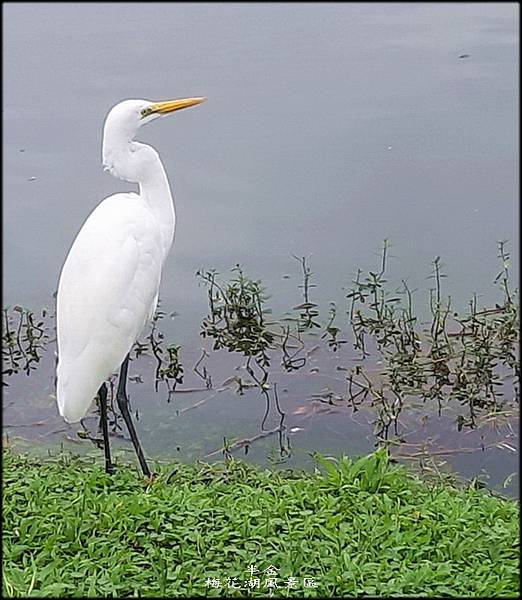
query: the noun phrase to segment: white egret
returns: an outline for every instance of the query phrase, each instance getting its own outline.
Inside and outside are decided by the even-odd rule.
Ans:
[[[151,474],[139,443],[129,411],[126,387],[129,354],[134,343],[147,322],[154,314],[157,305],[162,269],[173,241],[175,222],[174,205],[166,173],[156,149],[133,140],[140,127],[163,115],[201,103],[206,99],[198,97],[161,102],[141,100],[126,100],[114,106],[107,116],[104,126],[102,156],[104,167],[116,177],[139,185],[139,193],[118,193],[107,198],[96,207],[85,222],[73,243],[61,271],[57,297],[57,402],[60,414],[68,422],[76,422],[85,416],[98,391],[107,472],[113,472],[109,444],[107,420],[107,378],[121,366],[117,401],[128,429],[142,469],[146,477]]]

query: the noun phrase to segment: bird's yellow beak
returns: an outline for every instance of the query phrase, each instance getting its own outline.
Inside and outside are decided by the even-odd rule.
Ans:
[[[154,103],[142,110],[141,115],[141,119],[156,113],[163,115],[199,104],[205,101],[206,97],[195,97],[193,98],[187,98],[167,101]]]

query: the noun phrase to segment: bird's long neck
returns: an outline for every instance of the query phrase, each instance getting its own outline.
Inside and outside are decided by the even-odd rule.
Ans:
[[[161,232],[165,255],[165,259],[173,240],[175,220],[174,204],[167,176],[160,158],[155,149],[150,146],[137,142],[118,139],[105,140],[103,155],[103,162],[113,175],[122,179],[139,185],[140,197],[156,218]]]
[[[138,180],[140,196],[157,219],[164,239],[165,251],[165,258],[171,246],[173,240],[175,225],[175,212],[173,199],[168,179],[161,160],[156,152],[154,151],[155,156],[153,161],[149,161],[147,172]]]

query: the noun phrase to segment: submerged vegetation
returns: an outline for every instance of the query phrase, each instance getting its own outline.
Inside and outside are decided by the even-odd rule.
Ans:
[[[235,460],[214,464],[157,466],[158,476],[153,482],[140,480],[133,469],[120,465],[114,477],[104,474],[101,465],[63,454],[57,461],[30,459],[4,450],[3,559],[3,597],[115,596],[174,597],[182,596],[275,597],[389,596],[517,597],[519,593],[519,503],[498,497],[472,486],[427,485],[402,467],[391,463],[384,448],[371,455],[357,460],[316,458],[318,468],[314,474],[263,471]]]
[[[439,412],[443,402],[459,402],[465,411],[457,417],[458,427],[475,427],[477,412],[483,409],[490,411],[498,410],[503,405],[504,383],[510,378],[514,395],[512,399],[518,402],[520,369],[518,355],[520,310],[509,287],[508,260],[504,242],[499,243],[499,257],[502,263],[502,270],[494,281],[502,286],[503,298],[493,309],[478,310],[476,296],[469,302],[469,313],[461,314],[451,310],[451,297],[443,298],[441,262],[439,256],[434,260],[432,278],[435,284],[429,293],[430,322],[424,329],[413,311],[412,293],[404,280],[399,292],[387,290],[386,282],[386,261],[388,245],[384,242],[381,268],[378,273],[369,272],[361,282],[362,271],[358,271],[355,284],[348,296],[351,300],[350,319],[356,348],[367,357],[367,337],[375,344],[384,361],[381,380],[377,383],[371,380],[360,366],[353,369],[348,376],[350,401],[354,407],[368,398],[378,407],[377,436],[386,438],[391,425],[398,436],[398,416],[409,398],[420,398],[423,402],[436,400]]]
[[[23,371],[28,375],[37,368],[41,354],[45,349],[49,341],[49,326],[44,320],[49,314],[48,309],[42,309],[39,317],[31,310],[19,306],[15,306],[11,309],[5,306],[2,310],[2,365],[3,385],[8,385],[4,378]]]
[[[214,270],[199,270],[196,275],[208,293],[208,313],[201,322],[201,337],[211,341],[213,352],[225,350],[243,360],[243,369],[231,378],[240,394],[248,387],[257,387],[266,404],[261,430],[263,435],[271,406],[278,412],[278,426],[267,433],[278,433],[281,457],[290,453],[284,413],[278,398],[276,369],[282,367],[288,374],[302,371],[318,342],[335,353],[351,342],[360,359],[356,365],[345,367],[344,393],[336,395],[328,391],[318,400],[329,404],[344,405],[356,411],[365,406],[374,410],[374,431],[377,445],[401,442],[400,415],[409,405],[420,402],[439,411],[448,404],[457,407],[455,429],[476,428],[478,417],[502,412],[507,407],[518,405],[520,369],[519,356],[519,333],[520,313],[517,292],[511,289],[509,278],[509,257],[505,241],[498,244],[500,269],[494,281],[501,295],[493,307],[479,307],[475,294],[464,313],[455,310],[442,285],[445,276],[440,258],[433,260],[431,278],[433,283],[427,297],[429,320],[424,322],[415,314],[414,293],[404,279],[397,289],[387,280],[388,242],[384,240],[379,268],[365,272],[358,268],[342,308],[331,302],[328,315],[322,316],[313,298],[314,276],[306,257],[296,257],[303,278],[299,288],[302,301],[281,318],[275,318],[268,305],[269,297],[261,281],[250,278],[239,264],[234,267],[227,282]],[[3,308],[3,380],[20,372],[31,373],[37,366],[42,352],[54,338],[54,315],[46,308],[38,315],[24,307]],[[166,314],[159,306],[149,331],[133,348],[132,358],[148,355],[153,359],[155,388],[162,384],[167,388],[167,401],[183,382],[185,371],[181,346],[166,341],[159,327]],[[192,369],[210,390],[213,386],[212,374],[206,365],[211,351],[204,350]],[[223,450],[225,456],[237,447],[249,448],[248,439],[238,446],[224,439]],[[118,428],[116,412],[112,411],[113,432]],[[111,381],[109,399],[110,407],[115,390]],[[133,379],[143,382],[141,373]],[[383,365],[375,372],[375,363]],[[92,439],[84,431],[80,436]]]
[[[520,368],[518,353],[520,312],[509,284],[509,257],[504,242],[499,242],[499,257],[502,268],[494,281],[502,290],[502,298],[493,308],[478,310],[476,296],[469,302],[469,313],[461,314],[451,309],[451,297],[444,298],[442,284],[444,276],[439,256],[432,262],[434,287],[429,290],[430,323],[423,324],[414,313],[412,292],[404,280],[399,290],[389,289],[386,274],[388,244],[385,239],[379,271],[365,273],[359,269],[349,294],[348,324],[351,328],[354,348],[360,352],[362,359],[378,352],[384,365],[377,377],[368,373],[362,363],[347,370],[345,395],[335,401],[350,404],[355,411],[364,403],[376,408],[375,433],[378,442],[386,443],[391,426],[395,436],[400,436],[398,417],[410,399],[420,399],[424,402],[436,402],[440,414],[443,403],[458,402],[463,408],[456,420],[457,428],[475,427],[477,414],[500,410],[506,402],[503,397],[510,381],[514,395],[506,401],[518,403]],[[247,278],[238,266],[235,270],[238,274],[229,285],[219,282],[215,271],[197,274],[209,285],[209,315],[203,321],[202,336],[215,338],[214,350],[225,347],[230,351],[238,351],[247,357],[247,370],[268,398],[270,364],[278,350],[280,363],[286,371],[300,370],[306,363],[304,332],[320,327],[318,305],[311,301],[312,273],[305,257],[301,256],[303,303],[293,308],[295,314],[279,322],[266,320],[270,311],[264,307],[267,297],[260,282]],[[320,338],[327,339],[329,348],[335,352],[347,341],[338,337],[342,330],[334,323],[338,315],[336,305],[331,302],[329,318]],[[264,374],[260,382],[249,367],[252,357]],[[334,402],[331,395],[326,399],[330,404]]]

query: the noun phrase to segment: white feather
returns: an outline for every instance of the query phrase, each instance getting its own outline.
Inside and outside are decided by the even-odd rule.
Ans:
[[[77,421],[85,415],[100,386],[121,364],[148,320],[154,313],[160,281],[163,254],[158,233],[159,224],[142,199],[136,194],[117,194],[106,199],[94,210],[81,229],[68,255],[60,277],[57,301],[57,338],[59,359],[57,370],[57,398],[60,414],[69,422]]]

